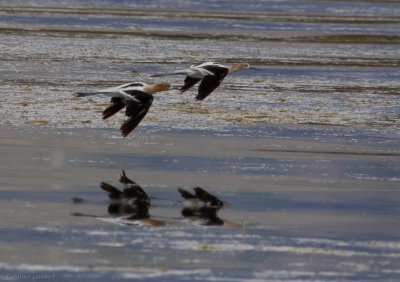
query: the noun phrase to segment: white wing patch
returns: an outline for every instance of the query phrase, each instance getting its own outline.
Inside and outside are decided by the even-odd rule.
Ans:
[[[134,101],[140,103],[142,102],[135,97],[126,93],[122,90],[119,91],[119,92],[122,96],[125,99],[129,101],[129,100]]]
[[[195,67],[195,69],[199,71],[203,76],[212,75],[213,75],[215,74],[207,70],[202,68],[203,67],[198,66],[200,67]]]

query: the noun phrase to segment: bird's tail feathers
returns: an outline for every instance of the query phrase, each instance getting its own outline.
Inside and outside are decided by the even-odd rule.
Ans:
[[[103,94],[103,92],[78,92],[73,94],[77,97],[85,97],[94,95]]]
[[[151,75],[151,77],[160,77],[165,76],[178,75],[182,75],[186,74],[186,72],[179,70],[169,73],[156,73]]]
[[[166,76],[175,75],[175,73],[154,73],[156,74],[152,74],[151,77],[159,77]]]

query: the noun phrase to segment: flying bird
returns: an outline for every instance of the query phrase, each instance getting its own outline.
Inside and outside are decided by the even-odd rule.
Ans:
[[[180,70],[177,70],[172,73],[168,73],[162,74],[163,73],[153,74],[152,77],[166,76],[169,75],[187,75],[184,81],[184,85],[180,89],[181,93],[185,92],[199,82],[200,82],[196,99],[197,101],[203,100],[219,86],[227,75],[241,70],[248,69],[255,69],[247,63],[239,63],[234,65],[228,66],[213,62],[206,62],[201,64],[193,65],[188,68]]]
[[[164,91],[172,89],[171,84],[165,82],[154,84],[148,84],[140,82],[132,82],[115,87],[111,87],[94,92],[79,92],[74,94],[78,97],[83,97],[101,94],[111,97],[111,103],[101,114],[104,121],[126,107],[125,114],[128,118],[128,119],[124,121],[120,128],[123,137],[128,136],[130,132],[132,132],[141,121],[147,113],[153,102],[153,94],[157,92]]]

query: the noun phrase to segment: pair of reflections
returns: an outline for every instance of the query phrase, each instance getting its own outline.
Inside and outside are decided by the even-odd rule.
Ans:
[[[161,226],[165,225],[165,222],[151,218],[150,214],[151,202],[152,197],[149,197],[145,191],[136,183],[127,176],[123,169],[118,181],[124,185],[123,191],[103,181],[100,185],[101,189],[107,192],[110,200],[108,211],[109,215],[123,220],[124,224],[133,224],[139,222],[144,225]],[[181,213],[184,218],[188,218],[200,225],[211,226],[218,226],[227,225],[232,226],[232,223],[226,224],[229,223],[218,216],[218,211],[226,204],[221,200],[200,187],[194,187],[194,194],[181,188],[177,189],[183,199],[181,202]],[[76,212],[75,215],[83,215]],[[232,227],[240,227],[236,225]]]

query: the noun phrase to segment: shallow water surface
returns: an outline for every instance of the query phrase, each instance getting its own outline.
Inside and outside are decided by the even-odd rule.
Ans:
[[[215,134],[169,133],[147,133],[139,131],[130,140],[120,138],[117,131],[44,129],[38,130],[2,128],[0,137],[1,169],[1,213],[0,267],[3,278],[18,274],[33,275],[55,275],[57,280],[84,279],[93,281],[124,280],[129,278],[174,280],[215,279],[226,281],[255,279],[298,280],[373,280],[378,277],[388,279],[398,277],[400,246],[398,239],[399,194],[400,156],[398,140],[388,144],[381,144],[371,139],[363,145],[335,138],[320,143],[316,131],[313,137],[291,137],[280,134],[269,137],[244,137]],[[98,185],[104,181],[122,189],[117,180],[122,169],[153,198],[150,213],[153,220],[165,222],[165,226],[157,227],[144,225],[139,221],[117,220],[107,214],[108,196]],[[198,185],[230,204],[218,213],[226,226],[202,226],[181,216],[182,205],[176,188],[181,187],[190,190]],[[280,128],[268,128],[270,132],[280,132]],[[89,215],[76,217],[75,213]]]

